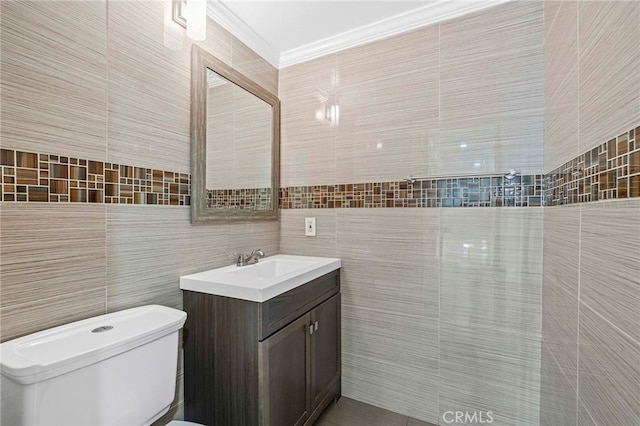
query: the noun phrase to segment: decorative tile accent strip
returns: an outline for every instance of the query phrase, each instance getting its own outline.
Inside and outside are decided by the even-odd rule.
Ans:
[[[635,197],[640,197],[640,126],[614,138],[589,151],[582,154],[546,175],[548,184],[545,197],[547,206],[569,204],[611,199],[621,199]]]
[[[451,177],[400,181],[290,187],[280,188],[279,200],[281,209],[320,208],[401,208],[424,207],[530,207],[560,205],[614,199],[640,197],[640,126],[626,132],[577,157],[545,175],[526,175],[509,178],[500,174],[492,175]],[[121,204],[190,205],[191,189],[190,174],[38,153],[0,149],[0,201],[33,202],[77,202]],[[271,188],[207,190],[207,205],[212,208],[228,208],[251,209],[268,207],[272,200]]]
[[[2,149],[0,153],[0,200],[5,201],[30,202],[72,202],[118,204],[190,205],[190,174],[173,172],[62,156]]]
[[[488,176],[464,176],[447,178],[421,179],[412,183],[405,181],[290,187],[280,188],[280,206],[284,209],[311,208],[356,208],[409,207],[469,207],[546,206],[635,197],[640,197],[640,126],[626,132],[577,157],[546,175],[531,175],[517,176],[511,179],[499,174]]]
[[[207,208],[217,208],[255,210],[261,210],[270,209],[272,205],[272,192],[271,188],[246,188],[242,189],[228,189],[206,190],[207,204]]]
[[[488,176],[472,176],[432,179],[421,179],[414,182],[402,181],[331,185],[324,185],[280,188],[280,206],[284,209],[313,208],[386,208],[427,207],[466,207],[541,206],[543,201],[543,175],[534,175],[516,176],[511,179],[499,174]]]

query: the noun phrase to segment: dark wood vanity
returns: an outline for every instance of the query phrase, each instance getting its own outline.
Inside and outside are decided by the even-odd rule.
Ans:
[[[311,425],[331,402],[338,399],[341,393],[340,270],[338,269],[268,300],[262,303],[184,290],[184,310],[188,313],[184,331],[185,394],[184,398],[185,420],[216,426],[276,426]]]

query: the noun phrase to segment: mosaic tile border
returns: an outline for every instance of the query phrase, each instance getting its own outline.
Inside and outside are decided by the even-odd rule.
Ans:
[[[281,209],[322,208],[421,208],[446,207],[538,207],[640,197],[640,127],[636,127],[584,153],[545,175],[522,175],[509,179],[501,174],[423,179],[412,181],[401,181],[286,187],[280,189],[279,204]],[[5,149],[0,149],[0,202],[72,202],[113,204],[190,205],[191,191],[191,178],[190,174],[47,154]],[[244,188],[207,191],[207,203],[212,208],[232,207],[242,209],[253,209],[270,205],[273,196],[269,188]]]
[[[547,185],[545,196],[545,204],[549,206],[570,204],[612,199],[623,199],[635,197],[640,197],[640,127],[636,127],[582,154],[552,171],[546,175]]]
[[[499,174],[494,175],[472,176],[431,179],[421,179],[414,182],[401,181],[331,185],[302,186],[280,188],[280,208],[285,209],[314,208],[391,208],[454,207],[538,207],[542,205],[544,197],[544,175],[531,175],[517,176],[511,179]]]
[[[217,209],[227,208],[249,210],[260,210],[271,209],[272,203],[272,192],[271,188],[244,188],[240,189],[220,189],[214,190],[206,189],[206,195],[207,207]]]
[[[189,174],[70,157],[14,150],[1,149],[0,154],[0,200],[5,201],[28,202],[70,202],[116,204],[186,205],[190,205],[191,178]]]
[[[511,181],[501,174],[444,178],[421,179],[414,182],[400,181],[350,184],[286,187],[280,189],[280,209],[320,208],[396,208],[419,207],[533,207],[561,205],[611,199],[622,199],[640,197],[640,127],[636,127],[582,154],[547,174],[517,176]]]

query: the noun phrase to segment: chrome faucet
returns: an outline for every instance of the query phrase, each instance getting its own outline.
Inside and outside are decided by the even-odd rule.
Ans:
[[[258,263],[259,258],[262,258],[266,256],[264,252],[260,249],[258,249],[253,251],[247,255],[240,253],[237,258],[236,266],[240,267],[254,264]]]

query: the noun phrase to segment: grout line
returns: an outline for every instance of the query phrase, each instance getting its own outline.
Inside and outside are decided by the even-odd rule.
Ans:
[[[596,421],[594,420],[593,416],[586,405],[581,403],[579,399],[577,399],[576,403],[578,407],[582,406],[590,419],[592,421],[593,425],[597,425]],[[578,416],[576,411],[576,422],[577,426],[581,426],[577,423],[578,421]]]
[[[555,355],[552,350],[550,346],[546,343],[544,339],[541,339],[541,347],[545,347],[549,355],[552,359],[552,361],[560,371],[562,376],[569,385],[572,385],[572,380],[568,377],[564,367],[563,368],[562,364]]]
[[[580,343],[580,315],[581,297],[580,293],[581,287],[581,268],[582,246],[582,204],[579,208],[578,245],[578,268],[577,311],[576,346],[576,399],[575,414],[576,426],[578,426],[579,400],[579,393]],[[580,20],[580,4],[576,4],[576,39],[577,69],[576,69],[578,85],[577,96],[577,145],[578,157],[580,154],[580,86],[581,82],[580,77],[580,32],[579,28]]]
[[[612,327],[626,339],[628,340],[634,345],[640,346],[640,342],[634,337],[630,335],[610,320],[608,319],[599,312],[584,301],[580,301],[579,304],[582,304],[588,309],[598,316],[602,320]]]
[[[438,419],[438,423],[440,423],[441,409],[440,405],[441,393],[441,388],[440,384],[441,380],[440,362],[441,346],[441,308],[442,286],[442,272],[441,268],[442,264],[442,253],[440,248],[442,236],[441,232],[442,228],[442,215],[438,212],[438,283],[438,299],[437,332],[438,330],[437,339],[437,398],[436,402]],[[441,84],[442,86],[441,77],[441,30],[442,24],[438,22],[438,127],[439,131],[438,136],[438,140],[441,136]],[[540,195],[544,200],[544,192]]]
[[[105,162],[108,162],[109,158],[109,105],[110,83],[109,73],[110,69],[109,52],[109,43],[110,39],[109,34],[109,1],[105,1],[106,14],[105,19],[105,29],[107,57],[106,70],[106,92],[105,97],[106,101],[105,108]],[[104,296],[105,314],[109,312],[108,300],[109,288],[109,277],[108,258],[109,254],[108,247],[108,208],[106,204],[104,204],[104,241],[105,259],[104,263],[105,273],[105,289]],[[103,181],[103,201],[104,199],[105,184]],[[105,173],[103,163],[103,177]]]
[[[565,2],[561,2],[560,6],[558,6],[555,15],[554,15],[549,27],[549,34],[554,28],[561,9]],[[547,42],[546,41],[546,35],[544,35],[543,38],[543,43]],[[544,6],[543,9],[543,23],[544,21],[544,16],[545,18],[544,10]]]

